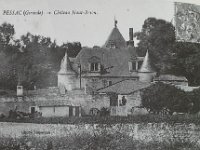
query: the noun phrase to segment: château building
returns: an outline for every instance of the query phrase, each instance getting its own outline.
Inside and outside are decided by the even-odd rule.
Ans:
[[[93,48],[85,47],[81,50],[75,59],[69,58],[66,52],[61,62],[60,69],[58,73],[58,87],[50,87],[47,89],[39,89],[27,92],[30,94],[24,94],[22,86],[17,86],[17,95],[6,97],[0,97],[0,114],[9,114],[10,110],[35,114],[36,112],[40,114],[44,117],[71,117],[73,116],[78,117],[86,115],[95,115],[96,111],[103,108],[108,108],[111,116],[123,116],[148,113],[144,108],[141,108],[141,100],[140,91],[145,88],[151,85],[152,82],[162,82],[180,85],[182,89],[184,84],[184,89],[188,89],[187,85],[189,81],[184,77],[179,77],[172,75],[161,75],[156,78],[156,73],[151,66],[148,50],[147,49],[145,57],[140,57],[137,53],[134,45],[133,34],[133,28],[129,28],[129,39],[127,42],[120,32],[117,26],[116,20],[114,26],[104,45],[100,47],[94,46]]]
[[[66,91],[70,91],[76,89],[84,89],[87,94],[94,94],[103,89],[111,86],[113,87],[119,83],[126,82],[126,80],[130,80],[134,82],[135,86],[142,85],[141,83],[147,83],[151,82],[156,74],[150,65],[149,60],[149,55],[147,50],[145,57],[139,57],[134,46],[133,33],[133,28],[129,28],[129,39],[130,40],[126,41],[120,32],[117,26],[116,20],[114,26],[104,45],[100,47],[96,46],[92,48],[86,47],[82,48],[82,49],[75,59],[70,61],[66,53],[62,61],[61,68],[58,74],[58,85],[60,89],[65,89]]]

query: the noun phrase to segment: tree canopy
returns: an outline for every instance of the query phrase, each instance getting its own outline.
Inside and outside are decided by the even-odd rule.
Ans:
[[[175,43],[173,48],[174,54],[175,59],[172,61],[171,72],[174,74],[181,75],[185,76],[188,80],[190,85],[194,85],[192,86],[199,85],[200,83],[200,48],[200,44],[196,43],[178,42],[176,43]]]
[[[173,59],[173,45],[175,42],[175,30],[172,24],[171,23],[161,19],[151,18],[149,18],[144,21],[141,32],[137,32],[133,35],[139,40],[137,51],[139,55],[144,56],[146,51],[149,50],[149,53],[152,65],[157,72],[161,73],[165,72],[170,68],[171,64],[171,59]]]
[[[57,45],[56,41],[52,42],[50,38],[39,35],[34,35],[29,33],[22,35],[20,39],[14,39],[15,30],[13,25],[7,23],[3,23],[0,27],[0,38],[1,44],[0,55],[5,58],[1,60],[0,59],[1,63],[0,68],[1,72],[0,77],[0,84],[1,88],[16,89],[16,85],[20,82],[27,89],[33,88],[34,84],[39,87],[55,86],[57,83],[57,73],[60,68],[60,63],[62,58],[63,58],[66,51],[70,57],[75,57],[81,51],[81,46],[80,42],[66,43],[60,46]]]
[[[190,105],[192,102],[189,96],[183,91],[179,89],[172,85],[161,83],[163,82],[158,82],[143,90],[141,94],[142,100],[142,106],[146,108],[151,112],[156,113],[160,112],[164,109],[167,109],[171,114],[174,112],[189,112],[191,108],[190,109]]]
[[[161,19],[151,18],[149,18],[144,21],[141,32],[137,32],[133,35],[139,40],[138,47],[136,48],[137,52],[140,56],[144,56],[147,49],[149,50],[150,60],[152,66],[158,74],[166,73],[184,76],[188,79],[189,83],[189,85],[195,86],[196,85],[200,85],[200,44],[198,43],[181,42],[177,42],[175,39],[175,29],[171,23]]]

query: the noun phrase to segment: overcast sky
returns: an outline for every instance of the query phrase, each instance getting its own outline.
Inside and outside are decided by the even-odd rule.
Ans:
[[[45,36],[51,37],[52,40],[56,40],[58,44],[62,44],[63,42],[67,42],[80,41],[83,46],[92,46],[97,45],[102,46],[106,40],[111,31],[114,26],[114,16],[118,21],[118,27],[120,31],[126,40],[128,40],[128,28],[133,27],[135,32],[140,31],[142,27],[143,21],[149,17],[155,17],[160,19],[164,19],[170,22],[173,18],[174,12],[174,0],[0,0],[0,24],[7,22],[13,24],[15,28],[16,34],[16,38],[18,38],[22,35],[28,32]],[[52,14],[44,14],[43,16],[35,15],[30,15],[26,16],[20,15],[3,15],[3,10],[27,10],[32,11],[43,10],[44,13],[51,12]],[[98,14],[86,15],[54,15],[54,10],[65,11],[70,11],[70,13],[74,10],[83,11],[87,10],[92,12],[96,12]],[[175,0],[181,2],[189,2],[191,3],[200,4],[200,0]]]

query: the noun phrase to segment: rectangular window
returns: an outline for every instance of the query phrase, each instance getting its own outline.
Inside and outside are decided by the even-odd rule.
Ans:
[[[31,114],[34,114],[35,112],[35,107],[31,107]]]
[[[138,69],[140,69],[142,65],[143,61],[139,61],[138,64]]]
[[[129,67],[129,71],[132,72],[133,71],[137,71],[138,69],[138,61],[129,61],[128,63]]]
[[[69,106],[69,117],[72,117],[73,115],[73,107],[71,106]]]
[[[110,96],[110,106],[118,106],[118,95],[114,94]]]
[[[136,70],[136,62],[132,62],[132,70]]]
[[[79,107],[75,107],[75,116],[78,117],[79,117]]]
[[[90,70],[91,71],[99,71],[99,67],[98,69],[99,63],[91,63]]]

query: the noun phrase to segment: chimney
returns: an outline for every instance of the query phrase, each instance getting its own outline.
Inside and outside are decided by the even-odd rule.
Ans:
[[[133,34],[133,28],[129,28],[129,41],[127,41],[127,46],[134,47]]]
[[[129,41],[133,41],[133,28],[129,28]]]

